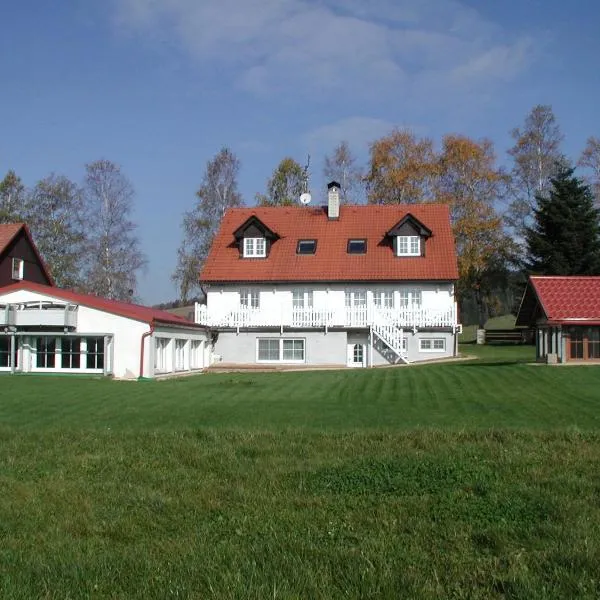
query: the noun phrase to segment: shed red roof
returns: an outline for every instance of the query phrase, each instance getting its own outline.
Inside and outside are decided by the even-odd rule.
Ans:
[[[227,210],[200,275],[202,283],[232,282],[343,281],[456,280],[458,276],[457,263],[448,207],[444,205],[422,204],[416,205],[374,206],[341,206],[338,220],[328,220],[325,207],[271,207],[235,208]],[[410,213],[433,233],[426,243],[425,257],[395,257],[390,238],[385,234]],[[268,258],[241,259],[233,233],[253,215],[281,238],[273,242]],[[297,242],[301,239],[317,239],[316,254],[296,254]],[[347,254],[348,239],[367,239],[367,254]]]
[[[7,293],[18,290],[27,290],[59,298],[70,303],[81,305],[150,324],[157,323],[190,327],[203,328],[202,326],[186,319],[168,312],[147,307],[141,305],[107,299],[97,296],[79,293],[68,290],[43,285],[27,281],[22,281],[0,289],[0,296]]]
[[[531,276],[524,296],[517,324],[526,324],[521,317],[521,313],[531,313],[531,309],[527,305],[531,306],[531,302],[527,300],[533,291],[547,321],[558,324],[596,323],[600,321],[600,276]]]

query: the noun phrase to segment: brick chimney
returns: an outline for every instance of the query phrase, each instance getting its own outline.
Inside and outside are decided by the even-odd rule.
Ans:
[[[332,180],[328,185],[328,218],[333,220],[335,219],[339,219],[340,201],[340,184]]]

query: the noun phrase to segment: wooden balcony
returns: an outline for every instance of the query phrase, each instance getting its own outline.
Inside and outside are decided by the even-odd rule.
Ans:
[[[289,310],[284,309],[267,311],[259,308],[242,308],[227,312],[209,311],[206,305],[195,304],[195,322],[209,327],[241,329],[267,327],[274,327],[299,329],[306,328],[366,328],[373,325],[393,325],[400,328],[449,327],[458,327],[456,306],[440,310],[411,307],[403,307],[398,309],[386,308],[370,305],[338,308],[334,309],[300,308],[295,307]]]

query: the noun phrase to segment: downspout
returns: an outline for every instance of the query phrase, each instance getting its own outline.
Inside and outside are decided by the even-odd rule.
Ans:
[[[140,350],[140,368],[138,380],[144,379],[144,356],[145,342],[146,338],[150,336],[154,333],[155,327],[155,323],[153,320],[150,325],[149,331],[143,333],[141,337]]]

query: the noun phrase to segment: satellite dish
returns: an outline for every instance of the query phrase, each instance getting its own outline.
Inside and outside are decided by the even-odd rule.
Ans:
[[[310,203],[312,199],[311,194],[307,192],[300,194],[300,203],[304,205],[306,205]]]

